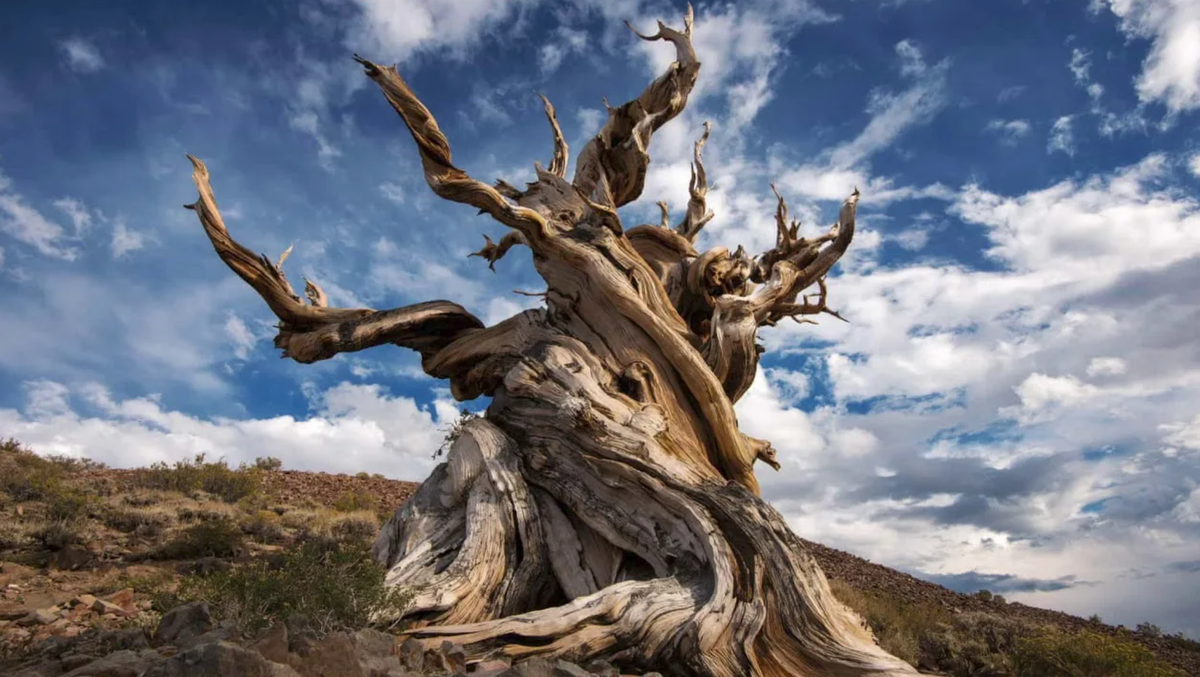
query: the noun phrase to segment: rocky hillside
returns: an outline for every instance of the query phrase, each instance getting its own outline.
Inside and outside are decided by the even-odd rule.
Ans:
[[[0,446],[0,675],[208,675],[206,666],[243,665],[236,674],[401,676],[455,672],[515,675],[617,674],[610,666],[459,664],[456,646],[419,656],[390,635],[368,627],[368,616],[404,602],[382,586],[382,572],[365,554],[382,520],[414,492],[418,485],[365,474],[349,476],[283,470],[273,458],[239,470],[204,460],[138,470],[105,469],[86,462],[42,459],[11,442]],[[1200,645],[1183,638],[1129,630],[983,595],[964,595],[816,543],[808,544],[840,598],[859,612],[888,650],[932,673],[994,677],[1063,674],[1037,667],[1039,653],[1054,654],[1056,662],[1098,659],[1129,663],[1102,674],[1143,677],[1200,674]]]

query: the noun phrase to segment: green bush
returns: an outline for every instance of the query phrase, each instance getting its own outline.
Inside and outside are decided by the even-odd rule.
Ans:
[[[218,519],[197,523],[183,530],[177,538],[156,548],[152,556],[159,559],[190,559],[208,556],[219,557],[231,557],[237,555],[242,549],[244,538],[242,530],[230,520]]]
[[[84,521],[71,519],[73,520],[63,520],[49,521],[33,531],[31,535],[47,550],[60,550],[70,545],[78,545],[86,542],[92,533]]]
[[[894,655],[914,665],[918,664],[922,645],[938,632],[941,625],[949,620],[948,614],[938,606],[931,604],[910,604],[898,601],[886,596],[861,591],[839,580],[835,580],[830,582],[835,596],[862,616],[882,647]]]
[[[242,519],[241,529],[259,542],[268,544],[277,543],[284,539],[284,532],[281,517],[274,512],[269,510],[258,510]]]
[[[368,493],[362,490],[344,492],[333,504],[333,508],[339,512],[376,511],[378,503],[375,497]]]
[[[319,632],[359,629],[369,624],[375,619],[398,618],[410,596],[406,593],[384,585],[385,570],[373,561],[365,544],[341,543],[325,540],[314,540],[286,550],[277,566],[258,560],[230,571],[214,573],[204,577],[190,576],[183,579],[172,603],[206,600],[217,620],[230,622],[242,634],[252,634],[294,615],[307,617]]]
[[[255,459],[254,466],[255,469],[266,471],[276,471],[281,469],[283,465],[282,460],[275,457],[268,456],[266,457],[259,457]]]
[[[1158,661],[1150,651],[1140,645],[1114,637],[1086,631],[1075,633],[1047,630],[1035,636],[1020,640],[1014,653],[1015,675],[1019,677],[1184,677],[1181,672]]]
[[[174,520],[170,514],[164,512],[135,507],[111,507],[103,513],[102,518],[105,525],[118,531],[130,533],[145,537],[155,537],[174,524]]]
[[[199,454],[192,460],[182,460],[170,465],[160,462],[138,471],[135,476],[137,485],[146,488],[190,494],[201,491],[214,495],[229,503],[233,503],[258,492],[261,487],[261,470],[255,467],[242,466],[236,469],[230,468],[224,460],[209,463],[204,454]]]

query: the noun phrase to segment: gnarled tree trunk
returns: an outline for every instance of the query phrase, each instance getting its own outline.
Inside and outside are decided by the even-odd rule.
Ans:
[[[200,198],[193,207],[221,258],[260,294],[281,321],[276,344],[287,356],[304,363],[387,343],[419,350],[426,373],[449,381],[456,398],[493,397],[485,416],[461,426],[444,462],[385,526],[375,545],[376,557],[389,567],[388,584],[410,588],[417,594],[407,613],[412,636],[435,646],[447,638],[463,645],[470,656],[606,658],[625,668],[717,677],[808,675],[910,675],[914,669],[880,649],[857,617],[833,597],[822,573],[777,511],[761,499],[752,466],[758,458],[778,468],[770,444],[741,434],[732,405],[752,384],[758,361],[757,329],[783,319],[827,312],[824,277],[853,240],[857,191],[844,204],[837,225],[818,239],[801,238],[780,197],[776,246],[753,260],[740,249],[697,252],[692,245],[709,218],[701,150],[709,131],[697,142],[688,210],[674,228],[664,205],[662,224],[624,229],[616,210],[641,195],[651,134],[682,111],[701,67],[691,46],[691,8],[681,32],[663,25],[648,39],[672,42],[678,58],[640,97],[610,111],[606,126],[584,147],[573,179],[566,179],[568,150],[549,102],[545,102],[554,142],[553,160],[526,189],[477,181],[453,165],[449,145],[434,119],[396,71],[359,58],[415,139],[429,185],[439,196],[478,208],[513,230],[497,244],[490,241],[478,254],[493,263],[513,246],[527,246],[548,288],[545,305],[488,328],[458,305],[443,300],[386,311],[329,308],[319,287],[307,282],[307,305],[296,295],[277,265],[231,240],[215,204],[205,165],[192,157]],[[798,296],[813,284],[819,289],[813,301]]]

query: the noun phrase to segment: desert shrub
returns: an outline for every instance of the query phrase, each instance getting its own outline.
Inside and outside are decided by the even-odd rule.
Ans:
[[[375,514],[370,511],[360,511],[339,515],[333,518],[329,528],[329,535],[340,541],[372,541],[375,537],[379,530],[379,523]]]
[[[344,493],[336,499],[333,505],[334,509],[340,512],[375,511],[377,508],[377,500],[370,494],[362,490],[348,491]]]
[[[1158,626],[1148,622],[1144,622],[1137,625],[1136,632],[1148,637],[1157,638],[1162,636],[1162,631]]]
[[[281,469],[283,465],[282,460],[275,457],[268,456],[266,457],[259,457],[255,459],[254,466],[255,469],[266,471],[276,471]]]
[[[115,530],[127,533],[133,533],[145,537],[155,537],[174,524],[174,520],[171,515],[163,511],[137,507],[118,506],[109,508],[102,514],[102,520],[105,525]]]
[[[281,517],[274,512],[269,510],[259,510],[244,517],[241,523],[241,529],[260,543],[277,543],[285,539]]]
[[[475,418],[480,418],[481,415],[470,411],[464,408],[460,410],[458,417],[443,429],[445,436],[442,442],[433,454],[434,460],[446,453],[453,445],[461,435],[465,429],[465,425]]]
[[[47,521],[40,526],[33,529],[30,535],[41,544],[43,548],[50,550],[60,550],[71,545],[78,545],[87,541],[92,534],[87,523],[81,520],[70,519]]]
[[[1092,614],[1088,619],[1089,623],[1097,624],[1101,624],[1103,622],[1102,617],[1098,614]]]
[[[1038,630],[1029,624],[987,613],[965,613],[956,615],[925,636],[921,643],[920,664],[932,667],[956,677],[1008,676],[1013,674],[1013,663],[1012,654],[1021,638],[1029,636]]]
[[[252,634],[290,616],[299,615],[308,618],[319,632],[359,629],[368,625],[376,613],[383,617],[398,617],[408,601],[409,594],[384,585],[385,570],[372,560],[366,545],[315,540],[288,549],[277,567],[258,560],[226,572],[217,572],[204,577],[190,576],[182,580],[173,603],[195,600],[206,600],[217,619],[228,622],[244,634]]]
[[[236,513],[228,504],[213,502],[180,506],[176,508],[176,516],[181,520],[187,522],[202,522],[232,519]]]
[[[96,498],[79,489],[64,483],[55,483],[47,488],[42,500],[46,502],[44,515],[47,520],[54,521],[74,521],[86,519],[90,516],[96,504]]]
[[[988,590],[980,590],[974,595],[979,599],[985,602],[990,602],[993,598],[993,594]]]
[[[185,529],[174,539],[161,545],[152,552],[153,557],[161,559],[190,559],[208,556],[221,557],[232,557],[241,551],[244,539],[241,529],[230,520],[219,519],[209,521],[199,522]]]
[[[137,485],[146,488],[190,494],[200,491],[216,496],[227,502],[232,503],[257,492],[261,486],[260,472],[257,468],[244,466],[234,469],[229,467],[224,460],[208,462],[204,454],[198,454],[194,459],[178,461],[174,464],[156,463],[147,468],[139,470],[135,476]]]
[[[923,642],[928,641],[948,619],[946,612],[934,604],[912,604],[881,595],[861,591],[839,580],[833,580],[830,585],[836,597],[859,614],[871,629],[880,645],[894,655],[914,665],[918,663]]]
[[[28,534],[26,529],[14,521],[4,520],[0,522],[0,551],[16,549],[21,547],[28,541]]]
[[[1090,632],[1068,633],[1055,630],[1048,630],[1034,636],[1021,639],[1017,644],[1014,654],[1015,674],[1019,677],[1183,677],[1182,673],[1156,659],[1152,652],[1138,644],[1110,636]]]
[[[369,479],[371,476],[369,472],[362,471],[355,474],[355,477],[361,479]]]
[[[281,522],[286,528],[295,529],[309,529],[321,519],[321,514],[318,510],[300,509],[292,509],[286,511],[280,516]]]

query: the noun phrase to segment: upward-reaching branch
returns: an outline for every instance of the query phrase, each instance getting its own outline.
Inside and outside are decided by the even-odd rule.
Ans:
[[[304,304],[287,281],[281,267],[293,248],[288,248],[275,264],[265,256],[257,256],[230,236],[218,208],[211,186],[207,167],[197,158],[187,155],[194,167],[193,178],[199,192],[198,201],[185,207],[196,212],[218,256],[259,294],[280,320],[275,346],[283,350],[283,355],[305,364],[325,359],[342,352],[351,352],[389,343],[414,349],[427,358],[466,333],[482,328],[484,324],[459,305],[446,301],[434,301],[386,311],[328,307],[325,293],[315,283],[306,280],[306,294],[312,304]]]
[[[683,110],[696,81],[700,66],[691,43],[693,12],[689,3],[683,31],[672,29],[659,22],[657,34],[646,35],[633,31],[644,40],[666,40],[676,45],[676,61],[637,98],[617,108],[610,108],[607,122],[581,152],[573,182],[585,195],[596,202],[619,207],[636,199],[642,192],[649,161],[647,149],[653,133]]]
[[[490,215],[498,221],[519,231],[532,240],[544,236],[547,228],[547,221],[537,211],[511,204],[495,187],[474,179],[453,164],[448,140],[440,130],[435,119],[399,74],[395,67],[382,67],[356,55],[354,59],[364,66],[366,73],[382,90],[386,98],[402,119],[416,142],[421,156],[425,177],[432,190],[443,198],[476,207],[482,212]]]
[[[545,113],[552,128],[554,139],[554,155],[550,165],[549,172],[561,178],[565,178],[569,157],[569,148],[558,121],[554,107],[544,94],[539,94],[544,106]]]
[[[702,151],[710,133],[710,123],[706,121],[704,125],[704,133],[694,144],[694,158],[691,168],[691,177],[689,187],[690,198],[686,215],[684,219],[677,227],[677,231],[690,242],[694,243],[701,230],[714,216],[713,212],[708,210],[706,199],[708,188],[706,172],[702,159]]]

